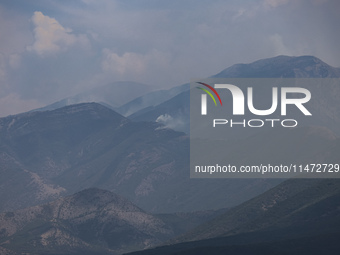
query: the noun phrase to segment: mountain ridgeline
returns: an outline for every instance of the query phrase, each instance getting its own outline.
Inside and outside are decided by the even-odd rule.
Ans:
[[[119,82],[116,82],[102,86],[87,90],[79,94],[65,98],[61,100],[41,108],[32,111],[44,111],[57,109],[66,106],[74,104],[86,103],[91,102],[95,102],[100,103],[112,109],[117,108],[121,106],[138,97],[142,96],[151,92],[153,88],[149,85],[128,81],[123,81]]]
[[[236,64],[210,77],[215,78],[340,78],[340,68],[336,68],[328,65],[316,57],[310,56],[291,57],[285,56],[279,56],[272,58],[259,60],[249,64]],[[129,116],[132,120],[141,121],[158,121],[171,128],[188,133],[189,131],[189,103],[190,101],[189,86],[187,86],[187,90],[168,100],[158,105],[143,109],[134,113]],[[313,98],[309,104],[313,113],[313,119],[314,123],[328,123],[332,131],[340,135],[340,119],[338,113],[340,110],[337,103],[337,95],[340,94],[339,87],[330,85],[327,89],[319,88],[312,90]],[[267,98],[257,98],[257,104],[261,109],[263,103],[268,101]],[[311,123],[305,121],[304,125],[310,125]],[[328,104],[324,102],[333,102]],[[167,116],[166,119],[161,117]]]

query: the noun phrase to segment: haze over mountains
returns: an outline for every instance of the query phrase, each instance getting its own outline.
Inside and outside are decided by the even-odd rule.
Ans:
[[[114,254],[147,248],[164,242],[172,246],[146,251],[142,254],[202,254],[211,248],[212,254],[223,254],[228,251],[237,254],[250,254],[255,248],[262,254],[272,254],[279,251],[272,246],[287,248],[282,254],[293,254],[289,242],[301,250],[305,245],[320,244],[330,236],[339,237],[339,182],[335,180],[296,180],[270,179],[189,179],[189,141],[188,132],[189,97],[188,84],[173,89],[153,92],[142,95],[145,91],[143,86],[136,90],[132,100],[113,109],[112,105],[93,103],[84,103],[65,106],[66,101],[41,110],[0,118],[0,213],[0,254],[32,253],[37,254]],[[245,162],[256,162],[258,155],[264,154],[269,156],[273,162],[302,159],[305,163],[313,161],[339,163],[340,148],[339,135],[339,105],[335,99],[340,93],[337,87],[325,91],[324,99],[335,100],[329,115],[322,115],[326,108],[321,105],[314,105],[313,112],[318,120],[324,118],[333,120],[333,124],[327,127],[309,126],[283,130],[274,130],[270,133],[259,133],[230,143],[225,147],[231,158]],[[334,68],[311,56],[295,57],[281,56],[248,64],[235,65],[214,76],[216,77],[340,77],[340,68]],[[196,227],[202,222],[218,214],[222,214],[206,224]],[[216,210],[227,207],[229,211],[206,212],[205,210]],[[336,247],[336,242],[329,238],[329,244]],[[254,147],[257,153],[249,153]],[[172,214],[177,212],[188,212],[183,214]],[[188,213],[203,210],[199,213]]]
[[[145,109],[143,114],[135,113],[130,117],[137,121],[154,121],[158,119],[158,123],[136,123],[105,107],[95,104],[81,104],[58,109],[51,111],[27,113],[0,119],[1,125],[0,136],[2,140],[1,151],[3,189],[12,191],[10,197],[7,192],[1,193],[1,210],[12,210],[54,199],[63,194],[69,194],[94,186],[118,192],[148,211],[167,212],[201,210],[234,206],[262,192],[276,184],[265,181],[229,180],[188,180],[188,169],[189,143],[185,134],[162,128],[161,124],[173,129],[179,126],[185,127],[187,123],[181,119],[188,119],[188,85],[183,85],[168,91],[160,92],[172,98],[156,106]],[[238,64],[224,70],[215,76],[232,77],[266,76],[285,77],[336,77],[340,69],[331,67],[314,57],[309,56],[297,57],[280,56],[270,59],[260,60],[250,64]],[[315,158],[326,147],[330,148],[338,135],[326,129],[316,129],[321,140],[316,142],[313,131],[305,133],[307,140],[314,141],[315,147],[312,142],[305,149],[310,152],[303,155],[303,150],[296,151],[294,157]],[[273,149],[269,143],[261,153],[273,153],[278,150],[289,154],[289,146]],[[242,158],[247,149],[240,143],[240,148],[233,148],[230,154]],[[231,194],[226,198],[222,195],[215,197],[214,202],[208,199],[210,193],[202,192],[203,185],[213,194]],[[334,103],[334,126],[338,127],[338,106]],[[326,97],[336,97],[338,90],[326,90]],[[255,147],[261,140],[261,134],[249,141]],[[292,137],[288,132],[280,138],[282,142],[286,140],[285,136]],[[156,92],[145,95],[151,101]],[[246,192],[238,187],[250,187]],[[320,117],[325,109],[320,108]],[[197,197],[201,197],[205,203],[201,202]],[[296,129],[296,135],[302,132]]]

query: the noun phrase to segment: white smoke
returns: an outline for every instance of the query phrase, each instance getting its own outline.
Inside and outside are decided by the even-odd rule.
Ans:
[[[188,132],[189,126],[188,128],[188,123],[186,122],[184,117],[179,116],[175,118],[168,114],[162,114],[164,115],[160,115],[156,120],[157,123],[160,123],[164,126],[159,128],[167,128],[172,129],[177,131]]]

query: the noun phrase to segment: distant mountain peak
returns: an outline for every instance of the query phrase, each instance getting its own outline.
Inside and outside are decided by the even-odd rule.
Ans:
[[[258,60],[254,62],[246,64],[237,64],[225,69],[213,77],[234,78],[280,78],[278,77],[287,78],[335,78],[340,77],[340,68],[333,67],[327,64],[318,58],[313,56],[290,56],[280,55],[275,57]]]

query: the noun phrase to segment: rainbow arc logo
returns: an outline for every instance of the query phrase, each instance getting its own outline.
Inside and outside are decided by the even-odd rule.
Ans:
[[[198,83],[204,86],[205,86],[211,90],[217,97],[218,98],[221,105],[222,107],[222,102],[220,97],[216,90],[211,86],[207,84],[200,82],[196,82]],[[211,92],[206,89],[199,87],[195,87],[202,90],[206,92],[213,100],[215,104],[216,107],[217,105],[216,101],[214,97],[211,93]]]
[[[211,97],[215,104],[216,107],[217,105],[217,103],[213,94],[208,90],[209,89],[214,93],[217,97],[219,101],[221,106],[222,106],[222,102],[220,97],[216,90],[211,86],[205,83],[200,82],[196,82],[208,88],[207,90],[206,88],[196,87],[196,88],[201,90],[205,92]],[[207,98],[206,94],[202,94],[201,97],[202,104],[201,113],[202,115],[206,115],[207,113]]]

